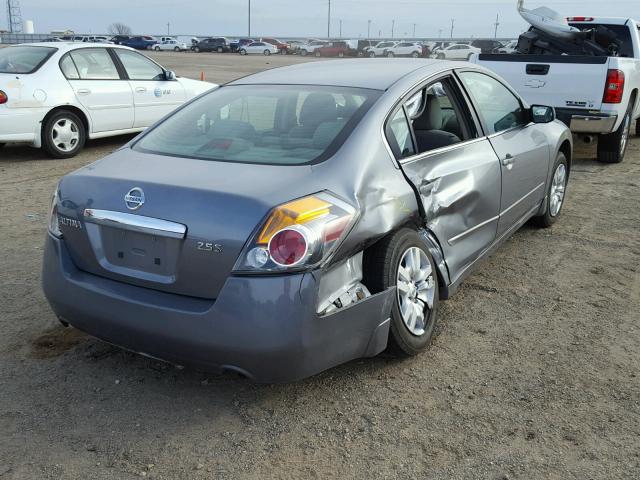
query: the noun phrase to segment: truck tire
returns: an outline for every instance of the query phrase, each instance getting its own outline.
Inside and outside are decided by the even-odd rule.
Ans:
[[[400,356],[415,356],[430,345],[437,319],[439,296],[436,267],[425,243],[417,232],[412,229],[404,228],[382,240],[372,247],[365,251],[363,263],[365,285],[375,294],[396,286],[397,294],[392,308],[388,350]]]
[[[627,149],[631,129],[633,102],[631,102],[626,112],[620,127],[613,133],[606,135],[601,135],[598,140],[598,144],[597,161],[604,163],[619,163],[623,161]]]

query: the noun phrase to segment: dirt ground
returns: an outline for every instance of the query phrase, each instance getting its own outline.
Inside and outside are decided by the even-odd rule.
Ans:
[[[640,139],[634,137],[626,161],[618,166],[597,164],[592,149],[581,149],[576,156],[562,219],[548,231],[525,226],[469,279],[455,298],[443,304],[438,331],[432,349],[408,361],[384,357],[353,362],[292,385],[256,385],[234,375],[213,376],[172,366],[124,352],[58,324],[40,290],[40,269],[49,200],[59,177],[116,149],[127,137],[89,142],[88,148],[75,160],[46,160],[40,152],[25,147],[6,147],[0,154],[0,479],[159,479],[264,478],[579,479],[640,479]],[[263,68],[300,59],[158,53],[157,58],[183,75],[196,77],[203,68],[211,81],[224,81]]]

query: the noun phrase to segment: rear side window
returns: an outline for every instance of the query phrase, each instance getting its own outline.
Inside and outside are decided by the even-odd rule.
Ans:
[[[80,77],[79,73],[70,55],[71,54],[66,54],[60,62],[60,67],[62,72],[67,79],[79,79]]]
[[[387,124],[387,137],[394,152],[396,158],[400,159],[412,156],[416,153],[414,146],[410,128],[405,115],[404,109],[400,108]]]
[[[39,69],[57,50],[56,48],[46,47],[22,46],[15,47],[0,48],[0,73],[19,74],[28,74],[33,73]]]
[[[287,165],[300,165],[316,163],[325,160],[335,153],[379,95],[379,91],[335,87],[293,86],[240,85],[224,87],[214,91],[181,109],[145,135],[134,146],[135,150],[171,156],[240,163]]]
[[[76,67],[80,79],[89,80],[119,80],[120,76],[114,63],[106,49],[98,48],[89,48],[72,51],[70,54]]]
[[[466,88],[478,107],[480,115],[487,126],[489,135],[510,129],[527,123],[525,112],[519,99],[508,89],[498,81],[487,75],[476,72],[461,72],[460,77]]]

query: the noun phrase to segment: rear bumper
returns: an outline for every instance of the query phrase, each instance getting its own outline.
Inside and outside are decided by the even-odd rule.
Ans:
[[[615,114],[568,109],[556,109],[557,118],[565,123],[570,128],[573,133],[606,134],[612,133],[615,129],[618,118],[619,117]]]
[[[129,350],[182,365],[189,365],[214,371],[227,370],[238,371],[259,382],[287,382],[304,378],[353,359],[377,355],[386,347],[389,328],[389,319],[394,289],[381,293],[331,315],[320,317],[315,313],[318,286],[315,274],[262,277],[229,277],[215,302],[160,292],[117,282],[80,271],[72,262],[63,241],[47,235],[43,269],[43,286],[46,297],[57,315],[75,327],[101,339]]]
[[[41,142],[40,137],[41,122],[46,114],[45,110],[38,108],[21,108],[17,109],[3,108],[0,111],[0,143],[17,142],[30,144],[39,148]]]

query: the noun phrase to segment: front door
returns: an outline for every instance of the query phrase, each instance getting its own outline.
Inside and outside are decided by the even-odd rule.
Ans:
[[[186,93],[181,83],[175,80],[166,80],[164,69],[148,58],[138,52],[122,49],[114,49],[118,58],[121,62],[128,77],[130,86],[134,96],[135,116],[134,127],[140,128],[149,126],[184,103],[186,99]]]
[[[499,217],[501,189],[501,174],[498,159],[488,139],[482,135],[465,99],[451,76],[446,76],[409,97],[402,108],[398,109],[387,124],[386,132],[391,146],[406,176],[420,196],[427,228],[436,235],[444,253],[453,282],[495,241]]]
[[[469,93],[476,103],[480,112],[492,145],[500,161],[502,173],[502,194],[498,235],[502,234],[520,223],[526,217],[530,216],[541,203],[545,194],[545,184],[549,167],[550,153],[546,137],[539,125],[531,123],[527,112],[519,99],[505,86],[494,78],[479,72],[461,72],[460,76]]]
[[[132,91],[128,81],[121,79],[120,75],[113,60],[105,48],[82,48],[72,51],[63,57],[60,63],[61,69],[72,87],[76,97],[89,114],[92,133],[120,130],[132,128],[134,120],[134,108]]]

